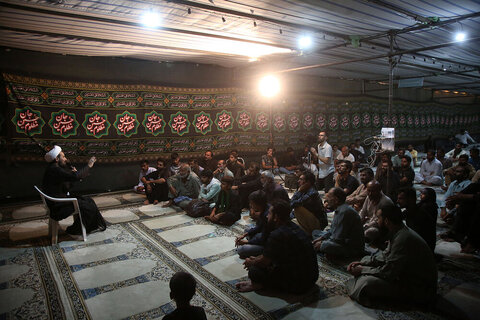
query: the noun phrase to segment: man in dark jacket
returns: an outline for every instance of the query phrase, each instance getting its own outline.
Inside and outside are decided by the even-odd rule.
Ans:
[[[43,192],[49,196],[57,198],[64,198],[71,197],[69,192],[74,182],[86,177],[96,161],[96,157],[91,157],[87,165],[83,168],[79,170],[69,164],[68,160],[62,150],[59,146],[55,146],[45,155],[45,159],[49,164],[43,178]],[[98,230],[102,231],[106,229],[106,224],[95,203],[90,197],[77,197],[83,221],[87,232]],[[53,202],[47,200],[47,204],[50,210],[50,214],[51,218],[58,221],[66,218],[74,212],[74,208],[73,203]],[[76,235],[81,234],[81,227],[79,217],[75,216],[74,224],[66,229],[67,233]]]

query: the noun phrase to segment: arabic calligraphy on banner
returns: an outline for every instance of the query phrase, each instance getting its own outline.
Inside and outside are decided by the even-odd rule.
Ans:
[[[87,135],[92,136],[98,139],[105,135],[108,135],[108,131],[111,126],[107,119],[107,115],[99,113],[97,110],[93,112],[85,115],[85,120],[82,124],[85,130]]]
[[[124,111],[123,113],[116,116],[116,121],[114,122],[114,126],[116,129],[118,134],[126,137],[130,137],[135,134],[137,134],[137,129],[139,125],[136,114],[132,113],[128,111]]]
[[[172,133],[175,133],[181,136],[189,132],[189,129],[190,123],[187,115],[179,111],[176,113],[171,115],[170,118],[169,124]]]
[[[194,126],[195,132],[200,133],[203,135],[208,134],[206,133],[211,132],[213,122],[212,122],[210,114],[202,111],[201,113],[195,114],[194,121]]]
[[[64,138],[68,138],[70,136],[75,136],[77,133],[77,129],[80,124],[76,121],[75,114],[67,112],[67,111],[63,109],[57,112],[52,112],[51,117],[49,124],[52,129],[53,135],[58,135]]]
[[[252,128],[252,118],[250,112],[243,110],[239,112],[237,116],[237,121],[238,127],[244,131],[246,131]]]
[[[158,113],[155,111],[148,113],[145,114],[145,117],[143,122],[142,123],[145,128],[146,132],[155,135],[153,136],[157,136],[164,133],[165,126],[166,124],[163,118],[163,114]]]
[[[386,116],[386,105],[384,100],[364,97],[328,97],[296,95],[286,98],[286,102],[274,105],[271,117],[266,104],[248,92],[232,88],[175,88],[141,84],[137,85],[94,83],[41,79],[3,74],[8,107],[0,109],[0,119],[12,119],[3,123],[2,130],[13,143],[13,153],[24,158],[33,150],[28,137],[35,135],[47,144],[60,143],[69,155],[82,156],[93,155],[106,156],[105,161],[130,161],[142,157],[154,157],[161,153],[178,151],[195,155],[209,149],[219,153],[226,152],[232,148],[251,151],[263,151],[265,146],[271,143],[270,130],[274,130],[273,141],[277,149],[281,150],[289,146],[298,147],[300,137],[318,130],[328,130],[334,143],[342,143],[377,134],[380,127],[388,125],[395,126],[399,139],[420,139],[429,135],[444,136],[466,126],[473,132],[480,131],[479,113],[474,107],[448,106],[429,103],[411,103],[404,101],[393,104],[391,116]]]
[[[12,119],[12,122],[16,125],[16,132],[25,134],[28,136],[32,136],[36,134],[41,134],[43,126],[45,125],[45,121],[42,119],[40,111],[34,110],[29,107],[21,108],[17,108],[15,111],[15,115]]]
[[[217,113],[215,122],[218,130],[223,132],[227,132],[233,128],[233,120],[232,113],[225,110],[220,111],[222,112]]]

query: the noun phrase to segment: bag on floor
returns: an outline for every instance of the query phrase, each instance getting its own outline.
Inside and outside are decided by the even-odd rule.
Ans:
[[[206,216],[210,214],[212,210],[210,207],[210,203],[202,200],[200,199],[194,199],[196,200],[192,200],[185,210],[187,214],[188,215],[192,217],[201,217]]]

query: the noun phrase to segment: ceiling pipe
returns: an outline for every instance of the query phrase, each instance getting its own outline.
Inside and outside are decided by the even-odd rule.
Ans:
[[[397,6],[380,0],[367,0],[365,1],[373,3],[375,4],[389,9],[402,14],[408,17],[412,17],[415,21],[419,21],[423,23],[429,23],[433,22],[429,19],[420,15],[414,13],[410,11]]]
[[[349,63],[366,61],[384,58],[400,55],[409,54],[415,53],[423,51],[428,51],[447,47],[452,46],[458,44],[458,42],[450,42],[446,43],[425,47],[413,49],[396,51],[397,52],[383,54],[374,56],[361,58],[329,63],[323,64],[319,64],[294,68],[287,69],[274,72],[275,73],[284,73],[312,69],[327,67]],[[480,40],[480,37],[466,39],[462,42],[475,41]]]

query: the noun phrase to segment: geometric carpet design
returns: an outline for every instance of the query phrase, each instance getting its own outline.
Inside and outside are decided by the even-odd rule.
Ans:
[[[47,224],[39,205],[2,210],[3,218],[0,226],[0,319],[160,319],[175,308],[175,304],[169,297],[169,280],[175,272],[183,270],[191,273],[197,281],[197,291],[191,303],[204,308],[209,319],[446,319],[448,314],[457,314],[459,318],[475,319],[479,309],[480,263],[479,257],[460,255],[455,244],[438,241],[436,251],[445,258],[437,264],[439,272],[439,295],[461,307],[464,314],[457,313],[448,303],[441,301],[435,313],[419,310],[368,309],[361,306],[347,296],[344,284],[351,276],[346,272],[344,264],[331,262],[318,255],[320,275],[316,287],[312,291],[300,296],[265,291],[240,293],[235,288],[235,283],[247,279],[247,271],[235,251],[234,240],[251,221],[246,213],[231,227],[214,225],[202,218],[190,218],[178,207],[163,208],[159,205],[142,205],[144,197],[129,192],[93,197],[109,225],[106,231],[88,235],[87,243],[61,234],[58,245],[50,246],[46,237]],[[73,220],[69,218],[60,222],[62,228],[71,224]]]
[[[319,257],[320,276],[315,290],[301,296],[283,295],[273,292],[259,292],[239,293],[235,288],[235,283],[246,279],[247,273],[235,251],[234,239],[244,228],[246,219],[242,219],[230,228],[214,225],[200,217],[195,219],[174,211],[170,211],[166,215],[129,222],[110,225],[106,231],[88,235],[88,242],[76,241],[63,241],[54,246],[40,246],[32,248],[0,249],[0,319],[152,319],[161,318],[176,307],[169,297],[168,282],[173,273],[182,270],[190,272],[197,281],[197,292],[191,304],[203,307],[209,319],[310,319],[314,318],[361,319],[442,319],[438,316],[417,311],[407,312],[383,311],[364,308],[346,297],[344,283],[350,276],[344,271]]]

